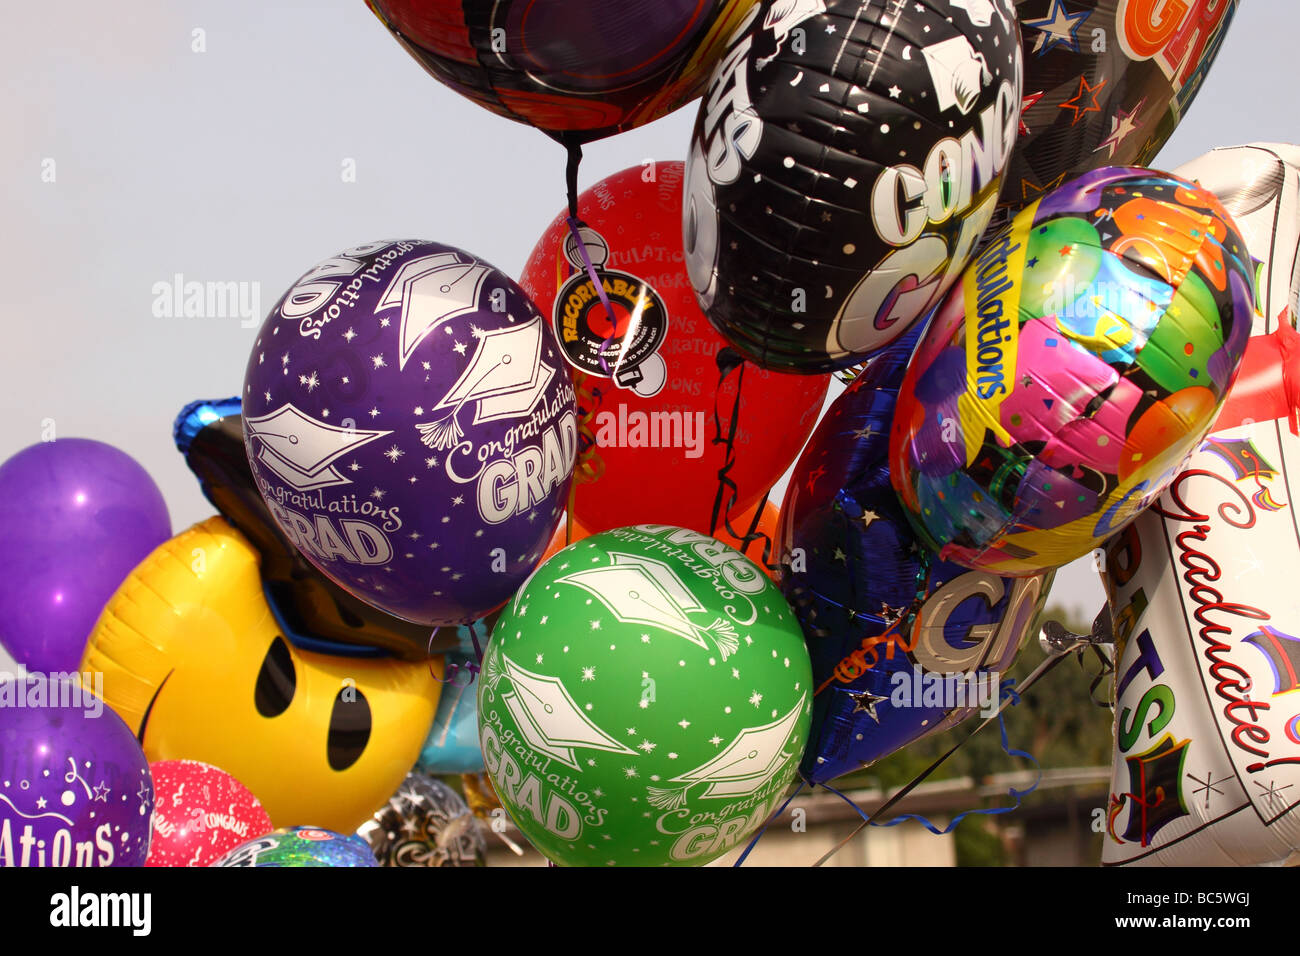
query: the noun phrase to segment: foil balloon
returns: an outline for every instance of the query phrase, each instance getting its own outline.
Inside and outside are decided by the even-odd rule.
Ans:
[[[726,446],[716,439],[735,425],[734,462],[726,474],[736,490],[731,519],[753,506],[789,467],[816,421],[827,390],[827,381],[749,368],[721,379],[716,357],[727,346],[700,311],[684,268],[679,223],[684,170],[680,162],[660,162],[624,170],[605,179],[578,197],[587,224],[574,237],[563,214],[557,216],[531,252],[520,283],[552,322],[583,395],[584,431],[590,432],[594,455],[588,472],[596,480],[576,486],[572,512],[590,534],[644,521],[671,524],[709,532],[720,472],[728,460]],[[589,260],[600,279],[604,301],[591,281],[586,266]],[[647,469],[663,474],[665,480],[647,481]],[[615,314],[613,323],[606,314],[606,301]]]
[[[155,788],[155,804],[152,823],[153,832],[146,865],[162,867],[205,866],[246,841],[272,831],[273,823],[259,800],[237,780],[218,768],[197,761],[170,760],[153,763],[150,768]]]
[[[542,566],[509,604],[493,631],[479,683],[479,732],[485,763],[502,804],[529,842],[556,864],[604,866],[700,865],[717,858],[755,831],[777,807],[794,776],[807,739],[812,693],[808,655],[798,624],[778,589],[755,564],[716,540],[687,529],[639,526],[605,532],[568,546]]]
[[[190,402],[178,415],[174,428],[175,441],[208,500],[259,551],[265,594],[279,618],[292,622],[300,646],[346,656],[369,649],[380,649],[409,660],[421,660],[457,645],[457,627],[428,628],[389,615],[353,596],[315,569],[276,523],[255,484],[244,445],[240,399],[221,399]]]
[[[0,867],[75,867],[143,866],[149,851],[151,814],[154,807],[154,790],[147,761],[131,731],[92,691],[67,678],[0,676]]]
[[[462,627],[459,646],[444,656],[446,678],[442,688],[435,717],[417,761],[415,770],[427,775],[480,773],[484,768],[482,753],[478,742],[477,691],[475,684],[479,670],[478,659],[491,631],[492,622],[479,622],[475,625],[478,647],[469,627]]]
[[[694,291],[711,322],[740,352],[763,367],[815,373],[853,365],[882,348],[930,310],[963,271],[992,215],[1016,133],[1021,94],[1019,33],[1010,0],[965,0],[945,5],[839,0],[764,0],[732,38],[701,102],[691,145],[682,221],[687,263]]]
[[[1239,4],[1237,0],[1029,0],[1015,0],[1020,21],[1024,56],[1024,108],[1019,135],[1007,173],[998,216],[1010,216],[1048,191],[1085,172],[1107,165],[1149,166],[1187,112],[1219,50]]]
[[[66,672],[75,669],[88,635],[105,603],[133,567],[171,534],[170,518],[161,492],[146,471],[131,457],[110,445],[89,439],[65,438],[29,446],[0,465],[0,643],[17,662],[33,672]]]
[[[368,843],[381,866],[410,867],[453,867],[485,865],[486,842],[475,818],[463,798],[447,785],[435,779],[413,773],[407,777],[388,803],[360,828],[358,835]]]
[[[546,0],[367,0],[367,4],[403,47],[435,79],[494,113],[535,127],[564,142],[583,143],[639,126],[669,113],[697,96],[720,52],[726,34],[754,0]]]
[[[1131,168],[1108,168],[1085,175],[1029,206],[988,246],[941,306],[917,349],[900,392],[891,438],[891,480],[923,541],[944,559],[999,574],[1021,575],[1063,565],[1097,548],[1156,498],[1212,426],[1244,354],[1253,313],[1254,267],[1230,216],[1212,194],[1170,174]]]
[[[280,530],[317,569],[353,595],[388,614],[427,626],[466,624],[499,608],[537,565],[564,507],[577,447],[573,386],[550,327],[515,283],[490,265],[451,247],[427,241],[376,242],[348,249],[305,273],[270,311],[249,358],[243,397],[244,436],[255,482]]]
[[[1244,865],[1282,862],[1300,848],[1300,702],[1300,604],[1295,597],[1295,568],[1300,558],[1300,527],[1288,477],[1292,465],[1300,467],[1300,441],[1287,420],[1287,409],[1273,409],[1243,372],[1232,390],[1252,392],[1231,421],[1222,420],[1155,504],[1107,545],[1103,575],[1117,634],[1116,737],[1103,864]],[[1300,147],[1261,144],[1212,151],[1179,170],[1215,192],[1238,222],[1259,264],[1259,297],[1252,344],[1290,332],[1300,280]],[[1300,353],[1295,353],[1263,372],[1290,378],[1300,376]]]
[[[196,760],[220,767],[255,792],[278,827],[308,821],[351,833],[390,795],[414,763],[435,713],[440,687],[442,658],[414,663],[377,655],[342,657],[299,647],[295,633],[265,600],[257,551],[222,519],[214,516],[161,545],[131,574],[108,603],[87,644],[82,669],[103,675],[102,699],[131,727],[151,761]]]
[[[801,620],[812,661],[814,694],[813,727],[801,772],[811,783],[823,783],[868,765],[922,737],[947,730],[979,712],[990,717],[1000,704],[1000,677],[1009,670],[1048,593],[1052,574],[1009,579],[942,561],[919,544],[892,490],[888,472],[888,434],[900,383],[920,329],[916,327],[883,351],[830,407],[797,465],[787,488],[777,546],[784,570],[782,588]]]
[[[365,841],[356,836],[347,835],[316,827],[296,826],[276,830],[242,844],[208,865],[215,867],[374,867],[379,865]]]

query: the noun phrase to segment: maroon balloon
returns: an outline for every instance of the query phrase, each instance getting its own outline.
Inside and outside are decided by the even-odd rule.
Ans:
[[[148,763],[137,741],[124,722],[98,698],[72,681],[28,677],[0,680],[0,867],[87,866],[143,866],[148,855],[154,795]]]
[[[577,446],[574,389],[551,328],[525,293],[506,274],[458,249],[432,242],[402,240],[365,243],[324,261],[301,277],[270,311],[250,356],[243,395],[244,438],[255,482],[280,530],[322,573],[360,599],[396,617],[429,626],[469,623],[502,606],[535,567],[553,534],[567,498]]]
[[[557,139],[582,143],[655,120],[699,95],[731,29],[752,4],[749,0],[424,0],[366,0],[371,8],[403,47],[437,80],[495,113],[538,128]]]
[[[999,216],[988,235],[1020,209],[1048,191],[1085,172],[1105,166],[1149,166],[1186,112],[1219,50],[1240,0],[1016,0],[1024,54],[1024,108],[1019,136],[1004,183]]]
[[[77,669],[87,638],[106,602],[135,566],[171,535],[170,519],[162,494],[146,471],[133,458],[108,444],[87,439],[69,438],[32,445],[0,464],[0,640],[11,655],[29,671],[62,672]]]

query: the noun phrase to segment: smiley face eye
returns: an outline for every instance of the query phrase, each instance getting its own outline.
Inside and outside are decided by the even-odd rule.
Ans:
[[[264,717],[273,718],[287,710],[294,697],[296,689],[296,671],[289,648],[281,636],[277,636],[268,649],[257,678],[255,688],[255,708]]]
[[[361,690],[351,685],[341,688],[335,699],[331,715],[327,743],[327,757],[330,767],[336,771],[346,770],[360,758],[366,747],[371,732],[372,720],[370,705]]]

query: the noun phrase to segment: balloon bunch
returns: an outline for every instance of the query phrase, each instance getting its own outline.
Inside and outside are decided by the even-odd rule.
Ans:
[[[0,791],[1,849],[49,824],[35,865],[69,860],[231,866],[479,865],[486,846],[474,814],[501,809],[547,859],[562,865],[702,865],[738,849],[784,807],[791,784],[819,787],[1006,703],[1004,680],[1045,605],[1056,569],[1091,552],[1104,562],[1117,637],[1116,754],[1105,862],[1271,862],[1296,849],[1300,728],[1285,695],[1297,687],[1297,623],[1272,618],[1285,567],[1228,589],[1222,556],[1295,539],[1285,475],[1300,417],[1295,253],[1300,243],[1300,180],[1294,148],[1251,147],[1169,173],[1145,167],[1188,109],[1237,5],[1058,0],[598,2],[367,0],[380,21],[431,76],[495,113],[537,127],[569,149],[568,205],[540,235],[518,282],[473,253],[428,239],[364,241],[316,263],[273,304],[252,345],[238,398],[186,407],[175,440],[219,514],[174,537],[144,478],[101,449],[29,450],[0,468],[0,506],[59,514],[58,537],[21,529],[1,571],[28,559],[44,617],[5,616],[27,661],[77,648],[116,719],[92,741],[69,719],[0,724],[5,781],[74,766],[60,796]],[[580,146],[647,122],[702,96],[684,162],[645,162],[578,192]],[[134,782],[136,820],[80,818],[85,795]],[[104,568],[82,574],[58,538],[85,540],[93,525]],[[861,369],[818,424],[832,373]],[[483,774],[462,798],[432,774]],[[793,464],[780,508],[768,497]]]

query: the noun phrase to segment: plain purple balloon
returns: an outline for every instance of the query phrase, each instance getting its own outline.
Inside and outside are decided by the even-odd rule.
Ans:
[[[131,570],[171,534],[170,518],[162,494],[145,469],[126,453],[100,441],[72,438],[36,444],[19,452],[0,465],[0,642],[16,661],[32,672],[62,672],[77,669],[89,634],[107,601]]]

